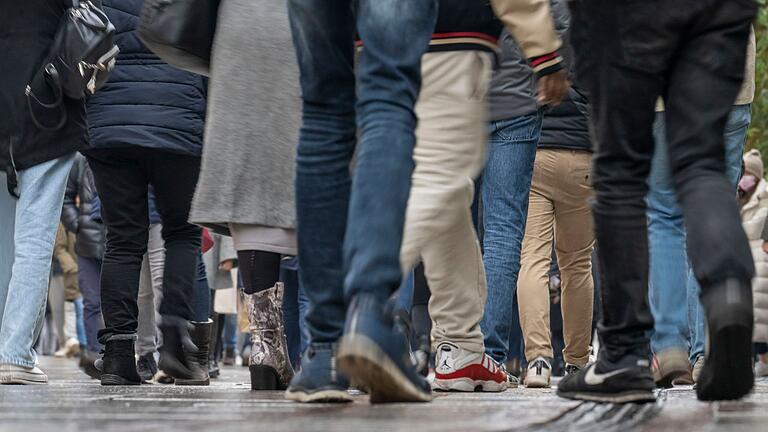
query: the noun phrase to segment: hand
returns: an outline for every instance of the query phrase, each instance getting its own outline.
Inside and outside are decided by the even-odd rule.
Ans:
[[[228,260],[222,261],[219,265],[219,270],[222,271],[226,272],[231,271],[234,267],[234,260],[230,259]]]
[[[768,241],[764,241],[762,245],[762,249],[767,255],[768,253]]]
[[[555,106],[559,105],[570,87],[570,83],[567,78],[566,70],[560,70],[560,71],[547,75],[543,76],[538,79],[538,103],[541,105],[550,105]]]

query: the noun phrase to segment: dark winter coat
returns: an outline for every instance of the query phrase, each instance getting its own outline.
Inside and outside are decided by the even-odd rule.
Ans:
[[[88,258],[101,259],[105,250],[106,231],[104,225],[92,218],[93,206],[97,194],[92,172],[86,160],[82,155],[78,154],[71,170],[66,189],[61,217],[61,221],[68,231],[77,235],[75,250],[77,255]],[[79,196],[79,206],[77,201]]]
[[[88,118],[92,149],[138,146],[197,156],[201,155],[206,105],[206,84],[203,77],[171,67],[150,51],[138,38],[135,30],[143,0],[103,0],[104,11],[117,29],[116,42],[120,50],[115,69],[106,85],[88,101]]]
[[[572,47],[570,43],[570,15],[566,3],[560,0],[552,1],[553,12],[557,29],[564,41],[561,51],[572,85],[563,101],[558,106],[547,109],[543,119],[542,128],[538,148],[553,148],[586,151],[592,151],[591,137],[589,129],[590,119],[588,100],[583,88],[575,75],[575,61]]]
[[[24,90],[29,83],[33,92],[42,102],[50,103],[55,100],[53,92],[45,82],[40,72],[49,57],[52,43],[62,17],[70,2],[65,0],[1,0],[0,5],[0,114],[0,169],[8,173],[14,164],[17,171],[70,154],[87,146],[87,137],[84,102],[67,98],[63,101],[63,113],[58,110],[46,110],[36,107],[34,111],[39,123],[45,126],[55,126],[62,115],[66,114],[66,121],[63,127],[54,131],[44,130],[33,124]]]

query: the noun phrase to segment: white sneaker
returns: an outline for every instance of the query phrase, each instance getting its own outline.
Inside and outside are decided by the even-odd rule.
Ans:
[[[465,350],[451,342],[443,342],[437,346],[435,378],[432,384],[434,390],[471,392],[475,391],[492,392],[504,392],[509,385],[507,373],[490,357],[481,352],[473,352]]]
[[[528,365],[525,381],[525,388],[549,388],[551,380],[551,365],[544,357],[538,357],[533,362]]]
[[[768,363],[765,363],[761,361],[758,361],[755,366],[755,376],[759,378],[768,376]]]
[[[48,378],[46,374],[36,366],[32,368],[28,368],[20,366],[8,364],[0,364],[0,384],[33,385],[40,385],[48,383]]]

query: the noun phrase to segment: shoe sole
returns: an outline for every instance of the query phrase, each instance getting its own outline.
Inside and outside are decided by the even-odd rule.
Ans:
[[[331,389],[326,390],[320,390],[312,392],[300,391],[293,391],[287,390],[285,394],[286,399],[302,403],[349,403],[353,400],[347,391]]]
[[[263,391],[286,390],[287,387],[282,384],[276,370],[270,366],[262,365],[250,365],[249,368],[251,384],[251,391]]]
[[[751,390],[754,384],[754,377],[751,358],[752,342],[752,327],[741,324],[733,324],[722,327],[710,335],[710,350],[697,384],[697,399],[704,401],[735,400],[747,395]]]
[[[467,378],[445,379],[435,379],[432,385],[433,390],[438,391],[444,391],[449,392],[453,391],[458,392],[489,392],[498,393],[506,391],[509,388],[507,383],[500,383],[493,381],[480,381]]]
[[[371,403],[422,402],[428,402],[432,400],[431,392],[426,392],[416,387],[400,370],[395,363],[390,360],[388,355],[381,350],[376,343],[362,335],[357,334],[350,336],[343,336],[337,356],[340,369],[350,377],[361,383],[363,387],[369,390]]]
[[[525,388],[535,389],[546,388],[551,388],[551,379],[546,379],[537,377],[534,375],[527,375],[525,382]]]
[[[48,384],[48,377],[41,377],[38,375],[34,375],[23,373],[24,372],[18,373],[14,372],[12,373],[8,373],[0,374],[0,384],[5,385],[44,385]]]
[[[169,356],[161,356],[160,361],[158,365],[158,369],[163,371],[170,376],[176,379],[182,379],[191,380],[196,379],[192,371],[181,362],[176,359]]]
[[[174,383],[175,385],[180,386],[209,386],[210,384],[210,377],[205,379],[199,380],[190,380],[176,379]]]
[[[141,382],[136,382],[127,380],[120,376],[112,374],[102,374],[101,379],[101,386],[136,386],[141,384]]]
[[[628,391],[612,394],[580,392],[562,392],[558,391],[558,396],[569,399],[594,402],[603,403],[613,403],[617,404],[634,403],[648,403],[657,401],[654,393],[647,391],[637,390],[635,391]]]

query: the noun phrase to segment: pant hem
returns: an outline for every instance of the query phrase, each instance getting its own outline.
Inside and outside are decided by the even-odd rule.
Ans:
[[[34,362],[22,360],[5,358],[0,358],[0,365],[4,364],[18,366],[26,368],[32,368],[36,367]]]

